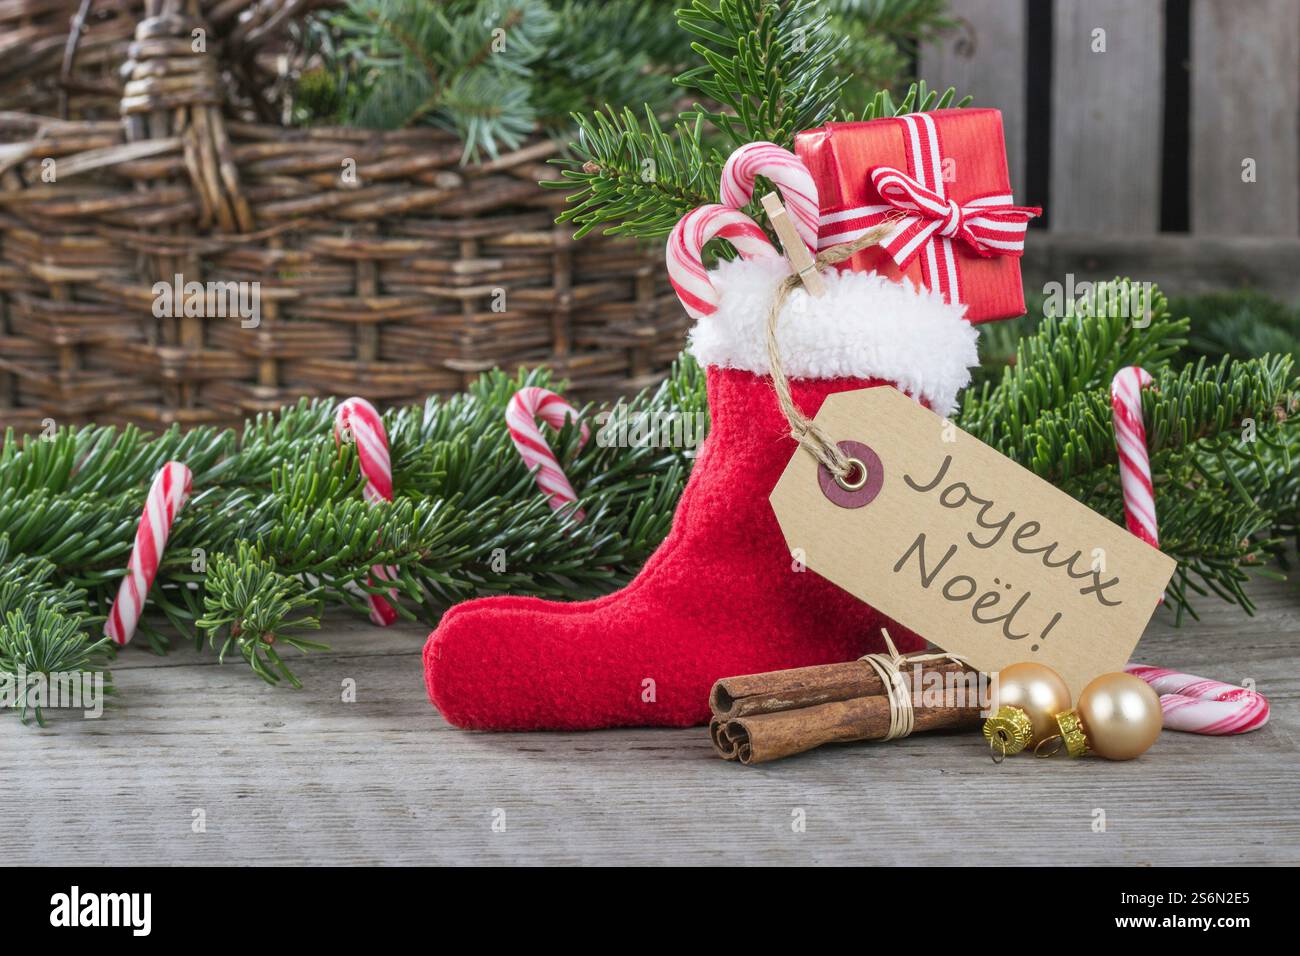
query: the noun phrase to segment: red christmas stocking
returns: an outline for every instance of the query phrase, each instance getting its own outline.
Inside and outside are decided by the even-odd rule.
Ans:
[[[798,564],[783,537],[767,498],[797,447],[773,391],[764,343],[766,307],[788,269],[752,224],[729,234],[739,214],[730,210],[694,237],[696,249],[715,234],[732,240],[751,260],[724,263],[716,272],[699,274],[694,296],[689,278],[677,283],[684,302],[701,319],[691,334],[691,350],[707,370],[711,427],[678,508],[670,534],[634,581],[618,593],[593,601],[566,605],[532,598],[498,597],[470,601],[449,611],[429,638],[423,657],[430,699],[453,725],[482,729],[576,729],[648,725],[687,726],[708,720],[708,690],[720,677],[847,660],[881,648],[876,611]],[[892,384],[946,414],[975,360],[975,332],[962,318],[962,308],[945,304],[937,295],[870,274],[829,273],[827,295],[816,299],[794,291],[777,325],[780,351],[796,404],[811,417],[831,392]],[[911,634],[891,632],[902,651],[921,646]]]

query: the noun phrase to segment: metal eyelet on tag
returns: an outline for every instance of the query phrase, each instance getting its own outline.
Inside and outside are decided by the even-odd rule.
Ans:
[[[852,469],[847,476],[835,476],[835,482],[843,490],[849,492],[856,492],[865,486],[869,477],[869,470],[863,462],[856,458],[848,458],[848,463]]]
[[[883,462],[869,446],[857,441],[841,441],[836,445],[845,455],[855,470],[841,479],[823,465],[818,466],[818,479],[820,488],[828,500],[840,507],[851,509],[863,507],[875,499],[883,486],[884,474]]]

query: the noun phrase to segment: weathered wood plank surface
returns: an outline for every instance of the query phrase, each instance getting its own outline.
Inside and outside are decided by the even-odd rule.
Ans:
[[[1160,143],[1163,102],[1164,4],[1126,0],[1058,0],[1055,8],[1051,161],[1051,218],[1054,231],[1088,230],[1106,234],[1155,233],[1159,227]]]
[[[1210,235],[1295,236],[1300,229],[1300,130],[1296,105],[1300,98],[1300,5],[1291,0],[1195,0],[1192,6],[1191,93],[1191,208],[1193,232]],[[1253,177],[1243,180],[1243,161],[1253,161]]]
[[[921,48],[919,74],[934,89],[956,88],[959,96],[973,95],[975,106],[996,108],[1001,111],[1013,194],[1021,202],[1024,195],[1026,116],[1026,75],[1027,12],[1024,0],[951,0],[949,13],[963,22],[960,28]]]
[[[243,668],[183,649],[162,660],[131,649],[115,669],[123,700],[116,712],[96,722],[60,716],[45,730],[21,727],[11,714],[0,721],[0,857],[8,863],[358,864],[363,863],[918,863],[1294,864],[1300,861],[1300,771],[1296,735],[1300,707],[1300,597],[1295,584],[1259,583],[1257,618],[1206,601],[1202,621],[1175,630],[1158,619],[1139,646],[1138,659],[1237,682],[1252,677],[1273,702],[1273,723],[1253,736],[1215,739],[1168,733],[1137,762],[1011,760],[994,768],[978,735],[920,736],[899,742],[827,749],[761,768],[745,768],[715,759],[702,730],[490,735],[462,733],[443,723],[425,700],[419,664],[422,629],[375,630],[363,621],[343,623],[327,636],[336,649],[298,662],[302,691],[265,688]],[[341,683],[356,680],[357,703],[340,702]],[[806,832],[794,832],[791,822],[799,809],[806,813]],[[191,831],[196,809],[205,812],[206,832]],[[1097,809],[1106,812],[1106,832],[1092,831]],[[504,810],[505,832],[492,830],[495,812]]]

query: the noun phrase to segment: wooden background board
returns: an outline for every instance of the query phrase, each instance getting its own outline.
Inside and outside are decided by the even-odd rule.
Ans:
[[[998,108],[1001,112],[1013,195],[1023,203],[1025,194],[1024,177],[1026,158],[1025,64],[1027,37],[1027,13],[1024,5],[1016,0],[955,0],[951,5],[952,14],[964,21],[961,27],[920,49],[919,73],[933,89],[943,90],[952,85],[961,94],[975,96],[974,106]]]
[[[1218,0],[1193,0],[1191,30],[1191,214],[1195,233],[1294,236],[1300,231],[1300,125],[1297,121],[1300,84],[1300,4],[1293,0],[1248,0],[1229,5]],[[1256,182],[1242,182],[1242,160],[1248,157],[1256,161]]]
[[[163,659],[132,648],[115,671],[122,694],[118,711],[96,722],[58,717],[47,730],[20,726],[13,714],[0,715],[0,859],[12,864],[292,864],[432,863],[785,864],[1300,864],[1300,771],[1296,735],[1300,711],[1300,597],[1294,584],[1259,583],[1257,618],[1207,599],[1201,620],[1176,631],[1160,615],[1139,645],[1137,659],[1232,681],[1253,677],[1274,706],[1271,725],[1250,736],[1215,739],[1168,732],[1137,762],[1011,760],[995,768],[977,734],[917,736],[904,741],[829,748],[763,767],[748,768],[716,759],[703,729],[488,735],[460,732],[444,723],[426,701],[420,670],[421,627],[378,630],[359,619],[334,626],[324,637],[336,649],[294,663],[306,686],[300,691],[265,687],[240,664],[217,665],[212,655],[180,650]],[[339,701],[344,679],[357,681],[357,703]],[[191,830],[194,810],[205,810],[206,833]],[[792,832],[792,813],[806,813],[806,832]],[[505,832],[491,829],[496,809],[505,810]],[[1106,832],[1092,830],[1097,809],[1106,812]]]
[[[1054,230],[1068,232],[1084,230],[1107,234],[1152,233],[1159,228],[1160,156],[1163,90],[1164,4],[1126,0],[1057,0],[1054,26],[1051,173],[1051,221]],[[1093,52],[1094,32],[1105,30],[1105,52]]]
[[[1182,168],[1185,163],[1187,227],[1195,237],[1300,237],[1300,5],[1293,0],[1191,0],[1184,16],[1167,20],[1164,0],[950,0],[948,7],[959,28],[922,47],[917,72],[935,89],[951,85],[980,105],[1002,109],[1015,196],[1023,201],[1028,137],[1048,141],[1048,212],[1052,232],[1095,247],[1109,239],[1145,240],[1160,234],[1162,197],[1171,201],[1171,219],[1182,224]],[[1029,75],[1029,3],[1051,23],[1051,47],[1034,51],[1045,72]],[[1032,82],[1050,85],[1051,128],[1026,129],[1027,98]],[[1256,160],[1256,182],[1242,182],[1242,160]],[[1165,50],[1167,28],[1174,43],[1188,42],[1187,52]],[[1106,52],[1093,51],[1096,30],[1105,30]],[[1207,256],[1202,265],[1212,269],[1211,249],[1189,246]],[[1165,177],[1173,175],[1177,181],[1165,196]],[[1029,249],[1043,239],[1031,235]]]

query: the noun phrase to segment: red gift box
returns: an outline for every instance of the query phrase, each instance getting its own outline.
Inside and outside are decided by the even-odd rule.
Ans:
[[[1027,221],[1042,210],[1013,206],[1000,112],[994,109],[950,109],[856,123],[831,124],[796,135],[795,149],[818,185],[821,207],[819,248],[845,242],[886,221],[894,223],[892,234],[881,243],[856,254],[846,266],[858,271],[875,271],[900,281],[904,276],[967,305],[966,319],[974,323],[1020,316],[1025,310],[1019,263]]]

